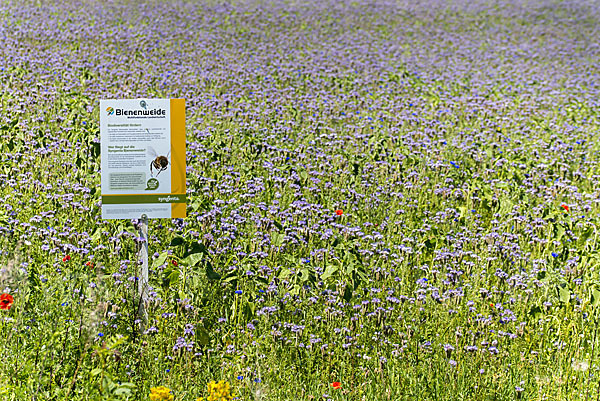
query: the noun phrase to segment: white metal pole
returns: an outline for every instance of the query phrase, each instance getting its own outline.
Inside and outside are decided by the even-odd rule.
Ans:
[[[142,240],[141,255],[142,262],[141,273],[138,281],[139,303],[139,307],[138,312],[139,316],[142,321],[141,327],[141,331],[143,331],[148,318],[146,310],[148,299],[148,218],[146,214],[142,214],[141,219],[140,236]]]

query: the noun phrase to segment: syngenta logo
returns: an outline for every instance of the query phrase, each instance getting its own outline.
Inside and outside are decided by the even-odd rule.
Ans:
[[[114,114],[115,110],[113,109],[115,108],[109,107],[106,109],[107,115],[109,115],[109,116]]]
[[[160,202],[165,202],[169,203],[172,201],[178,201],[179,199],[179,197],[177,196],[168,196],[166,197],[159,197],[158,200]]]

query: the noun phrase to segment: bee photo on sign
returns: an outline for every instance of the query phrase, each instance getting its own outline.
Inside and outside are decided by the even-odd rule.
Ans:
[[[169,162],[170,150],[166,156],[158,154],[152,146],[148,146],[147,150],[147,154],[153,159],[150,163],[150,171],[152,177],[158,176],[161,172],[166,170],[169,166]]]

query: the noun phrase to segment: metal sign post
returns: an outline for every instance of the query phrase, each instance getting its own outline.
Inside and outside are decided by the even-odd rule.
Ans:
[[[149,285],[148,268],[148,217],[146,214],[142,214],[141,218],[140,237],[142,240],[142,244],[140,252],[142,261],[141,272],[138,282],[138,314],[141,321],[140,331],[143,332],[147,323],[148,319],[146,308],[148,300],[148,287]]]

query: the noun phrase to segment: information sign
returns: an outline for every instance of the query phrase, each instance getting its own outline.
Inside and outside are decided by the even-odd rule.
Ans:
[[[101,179],[102,219],[138,219],[144,214],[149,218],[183,218],[186,214],[186,158],[185,125],[185,99],[120,99],[120,100],[100,100]]]

